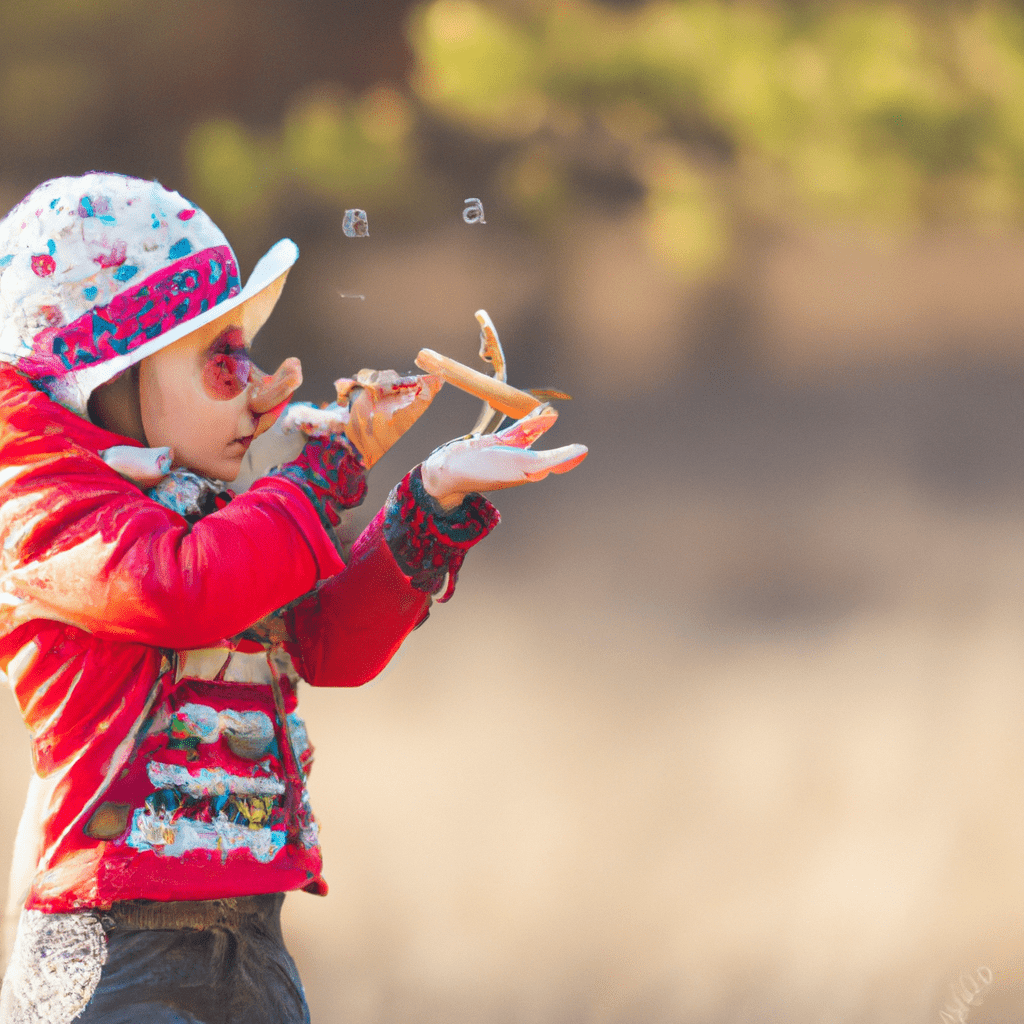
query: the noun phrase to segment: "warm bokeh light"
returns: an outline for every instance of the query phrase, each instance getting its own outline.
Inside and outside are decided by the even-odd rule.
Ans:
[[[311,794],[323,826],[329,897],[289,897],[285,921],[318,1023],[547,1022],[735,1024],[752,1021],[938,1024],[962,978],[993,977],[969,1024],[1019,1019],[1024,1009],[1021,862],[1024,857],[1024,508],[1024,11],[1009,0],[950,3],[520,0],[340,1],[207,0],[188,9],[99,1],[6,4],[0,41],[0,203],[6,210],[42,178],[100,167],[158,178],[206,207],[238,248],[244,274],[276,238],[292,236],[303,253],[253,353],[263,367],[301,356],[304,400],[330,399],[333,380],[367,366],[407,371],[423,346],[478,366],[476,309],[488,309],[505,345],[511,384],[569,391],[550,443],[587,442],[591,457],[570,475],[497,497],[505,521],[468,559],[452,604],[436,608],[388,676],[364,691],[301,695],[317,755]],[[474,423],[479,403],[446,387],[415,429],[374,469],[364,522],[407,468]],[[30,769],[23,728],[10,701],[0,703],[0,836],[12,836]],[[367,211],[369,237],[346,238],[341,227],[346,209]],[[486,223],[462,220],[468,197],[479,197]]]

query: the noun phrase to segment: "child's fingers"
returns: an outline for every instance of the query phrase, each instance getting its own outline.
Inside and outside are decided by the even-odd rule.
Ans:
[[[554,424],[558,417],[557,411],[549,405],[545,404],[539,406],[528,414],[508,427],[491,434],[471,435],[448,443],[452,445],[468,446],[479,450],[501,447],[519,448],[523,449],[528,448]]]
[[[520,448],[528,448],[556,422],[559,413],[551,406],[546,404],[540,406],[510,426],[492,435],[483,435],[481,439],[488,438],[491,445],[502,445]]]
[[[542,480],[550,473],[567,472],[586,457],[587,449],[578,443],[554,449],[537,452],[528,449],[510,448],[493,449],[488,452],[494,459],[493,472],[495,480],[502,486],[516,486],[523,483]]]
[[[484,447],[474,446],[475,438],[434,453],[424,466],[423,472],[425,485],[431,494],[459,494],[504,489],[544,479],[549,473],[565,473],[580,463],[588,455],[585,446],[575,444],[541,452],[501,445]]]
[[[391,386],[379,390],[372,388],[364,389],[353,401],[353,405],[366,401],[376,418],[388,421],[392,429],[403,434],[423,412],[443,385],[443,380],[434,374],[400,378]]]
[[[532,482],[542,479],[550,473],[559,474],[568,472],[583,461],[588,456],[588,450],[585,445],[573,444],[561,448],[539,453],[528,453],[541,457],[532,469],[526,473],[526,479]]]
[[[421,397],[428,393],[431,399],[440,389],[444,382],[438,375],[430,374],[401,376],[394,370],[379,371],[363,369],[353,378],[340,378],[334,382],[338,404],[344,405],[355,399],[361,392],[368,392],[375,402],[385,401],[392,397],[397,400]]]

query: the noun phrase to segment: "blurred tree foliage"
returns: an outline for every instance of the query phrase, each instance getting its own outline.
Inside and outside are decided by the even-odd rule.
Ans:
[[[726,260],[745,224],[795,217],[850,218],[898,227],[945,221],[997,227],[1024,219],[1024,16],[1016,6],[998,2],[961,5],[757,3],[671,0],[615,8],[586,0],[524,1],[434,0],[412,11],[408,31],[416,62],[405,93],[390,89],[359,97],[298,97],[275,136],[255,138],[233,121],[200,125],[190,140],[191,162],[201,194],[228,213],[262,197],[284,180],[296,181],[340,205],[418,199],[409,182],[442,174],[451,146],[432,152],[421,140],[432,128],[446,133],[452,144],[488,149],[491,179],[472,194],[499,194],[534,228],[564,226],[567,215],[600,192],[640,206],[651,246],[685,278],[709,272]]]
[[[798,219],[850,219],[896,229],[946,222],[994,229],[1024,221],[1024,12],[1009,0],[963,3],[664,0],[610,3],[597,0],[432,0],[412,7],[404,0],[374,6],[318,0],[286,5],[267,0],[190,0],[175,6],[124,0],[3,0],[0,42],[0,126],[7,154],[30,151],[50,175],[104,165],[172,179],[182,160],[192,195],[235,233],[298,203],[322,210],[369,209],[371,228],[382,216],[414,221],[478,195],[493,221],[495,212],[537,232],[560,232],[587,205],[637,212],[651,247],[685,279],[713,273],[727,263],[746,230]],[[85,166],[54,166],[55,159],[73,150]]]
[[[371,6],[356,0],[308,0],[287,4],[276,0],[185,0],[172,4],[143,0],[0,0],[0,188],[7,194],[29,188],[44,178],[99,168],[157,178],[186,191],[188,166],[192,166],[197,187],[216,197],[222,173],[232,179],[228,207],[234,216],[250,200],[265,213],[273,212],[276,146],[255,142],[277,136],[286,117],[315,118],[315,105],[304,92],[313,83],[327,83],[320,107],[330,104],[328,93],[345,89],[352,96],[406,81],[413,58],[403,33],[411,0],[383,0]],[[316,162],[308,145],[294,156],[297,168],[308,175],[337,173],[337,167]],[[375,132],[372,124],[356,143],[356,150],[381,144],[387,125]],[[352,149],[348,137],[323,138],[318,146]],[[363,105],[353,119],[361,125],[374,117]],[[195,146],[211,147],[201,160],[195,159]]]

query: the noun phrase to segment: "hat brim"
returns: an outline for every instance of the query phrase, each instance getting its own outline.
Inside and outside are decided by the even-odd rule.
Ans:
[[[93,390],[153,353],[242,307],[238,315],[247,338],[251,340],[269,317],[282,291],[287,274],[298,257],[298,246],[289,239],[281,239],[257,262],[244,287],[237,295],[222,302],[193,318],[177,325],[128,353],[112,358],[94,366],[85,367],[68,375],[73,378],[84,399],[83,408]]]

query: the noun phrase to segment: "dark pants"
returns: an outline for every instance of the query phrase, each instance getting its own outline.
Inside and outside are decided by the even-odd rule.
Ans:
[[[309,1024],[309,1014],[298,972],[282,940],[279,914],[285,894],[279,893],[238,899],[174,903],[133,902],[117,904],[100,918],[107,938],[107,960],[92,998],[73,1024]]]

